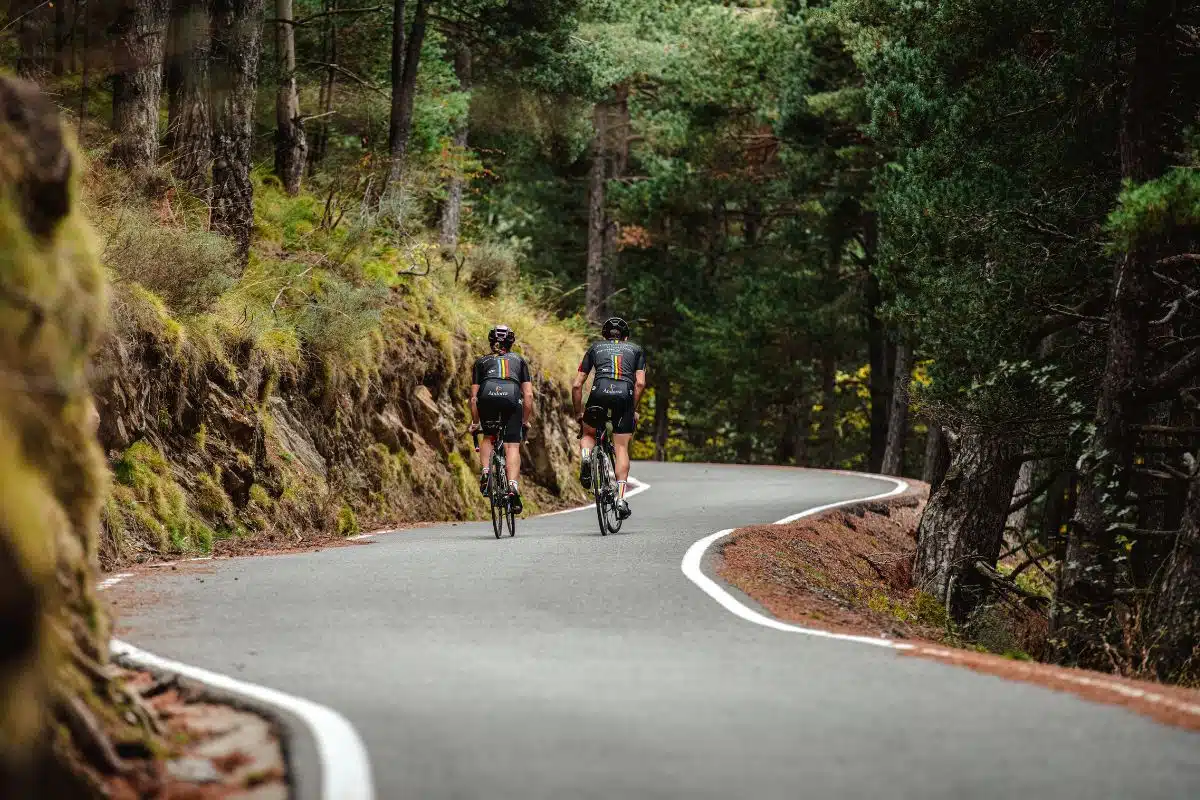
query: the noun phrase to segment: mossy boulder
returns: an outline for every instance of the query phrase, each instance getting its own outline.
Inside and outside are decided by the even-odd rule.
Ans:
[[[96,418],[86,374],[88,358],[105,318],[106,302],[88,228],[75,210],[75,159],[54,105],[29,84],[0,77],[0,631],[0,797],[79,797],[92,792],[90,772],[121,769],[110,732],[124,726],[115,697],[121,692],[105,676],[109,623],[94,594],[97,533],[108,473],[94,434]]]

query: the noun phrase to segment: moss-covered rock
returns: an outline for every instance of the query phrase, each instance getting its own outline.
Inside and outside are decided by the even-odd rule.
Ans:
[[[88,768],[115,769],[118,759],[107,732],[122,726],[113,698],[117,692],[100,667],[107,659],[108,622],[94,594],[97,533],[108,473],[94,435],[95,413],[84,369],[105,317],[106,303],[89,231],[74,209],[74,159],[54,106],[31,85],[0,77],[0,421],[0,630],[0,796],[84,797],[89,790]]]

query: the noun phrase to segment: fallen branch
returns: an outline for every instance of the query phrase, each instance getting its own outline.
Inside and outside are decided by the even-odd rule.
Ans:
[[[1161,259],[1158,264],[1164,266],[1173,266],[1188,263],[1200,263],[1200,253],[1183,253]]]
[[[974,567],[977,573],[992,583],[1008,590],[1028,600],[1043,604],[1049,604],[1051,599],[1044,595],[1024,589],[989,565],[981,560],[974,561]]]
[[[1049,476],[1027,492],[1014,499],[1009,508],[1009,515],[1026,507],[1051,488],[1059,478],[1059,473],[1056,469]]]

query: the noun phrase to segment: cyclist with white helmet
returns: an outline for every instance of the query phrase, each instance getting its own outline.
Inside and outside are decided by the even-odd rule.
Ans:
[[[498,435],[504,445],[509,494],[514,513],[520,514],[523,508],[518,486],[520,470],[520,447],[533,412],[533,391],[529,366],[521,355],[510,352],[517,336],[507,325],[496,325],[489,333],[490,353],[476,360],[473,370],[470,404],[472,417],[471,434],[485,429]],[[483,469],[480,480],[480,491],[486,495],[492,454],[493,443],[490,437],[485,437],[478,446]]]
[[[618,482],[618,513],[623,520],[631,514],[624,496],[630,468],[629,448],[638,418],[637,408],[645,388],[647,363],[644,350],[638,345],[629,341],[630,327],[622,318],[614,317],[605,321],[602,327],[603,340],[593,344],[584,356],[574,380],[572,394],[575,414],[582,427],[581,451],[582,461],[580,479],[585,488],[591,485],[590,452],[596,443],[596,424],[604,424],[599,420],[585,420],[582,400],[583,386],[590,372],[595,371],[595,378],[586,407],[604,409],[613,423],[615,460],[615,471]]]

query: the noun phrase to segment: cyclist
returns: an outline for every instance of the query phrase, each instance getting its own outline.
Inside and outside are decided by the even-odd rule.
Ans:
[[[618,515],[625,520],[631,513],[625,495],[630,466],[629,447],[638,417],[637,409],[646,384],[647,363],[644,351],[639,345],[628,341],[630,327],[622,318],[614,317],[604,321],[601,330],[603,341],[593,343],[584,356],[574,380],[572,395],[575,414],[582,428],[580,481],[586,488],[591,486],[590,451],[595,445],[596,428],[585,422],[582,401],[583,386],[589,373],[594,370],[595,378],[586,407],[600,407],[611,410],[614,434],[615,470],[618,481]]]
[[[523,508],[518,485],[520,470],[520,447],[532,416],[533,404],[533,391],[529,366],[521,355],[510,352],[517,336],[507,325],[495,325],[487,335],[492,352],[476,360],[473,370],[470,404],[472,417],[471,434],[480,431],[486,422],[489,430],[499,431],[505,450],[509,497],[515,514],[520,514]],[[485,496],[487,492],[493,445],[491,438],[486,436],[479,446],[482,467],[480,490]]]

